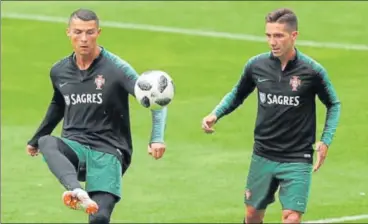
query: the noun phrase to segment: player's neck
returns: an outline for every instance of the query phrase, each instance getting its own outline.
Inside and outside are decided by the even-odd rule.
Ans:
[[[296,51],[294,47],[292,49],[283,56],[279,58],[279,59],[281,63],[282,70],[284,70],[290,60],[293,60],[296,55]]]
[[[81,55],[76,53],[75,55],[76,59],[76,63],[79,68],[79,69],[84,70],[88,69],[91,64],[92,64],[95,59],[96,58],[97,58],[101,51],[100,47],[96,47],[96,49],[91,54],[87,55]]]

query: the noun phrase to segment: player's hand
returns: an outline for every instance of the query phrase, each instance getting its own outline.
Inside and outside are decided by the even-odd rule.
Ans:
[[[39,152],[39,149],[30,145],[27,145],[26,148],[27,154],[33,157],[34,156],[38,156]]]
[[[212,114],[210,115],[209,115],[204,118],[203,117],[202,124],[202,129],[207,133],[213,133],[215,131],[213,127],[217,120],[217,116]]]
[[[148,154],[155,158],[156,160],[161,158],[165,152],[166,148],[166,145],[162,143],[152,143],[148,145]]]
[[[323,164],[327,155],[328,151],[328,147],[325,143],[321,142],[318,142],[316,145],[317,157],[316,162],[313,169],[314,172],[318,171]]]

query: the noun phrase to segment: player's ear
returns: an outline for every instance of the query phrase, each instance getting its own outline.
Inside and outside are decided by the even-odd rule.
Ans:
[[[70,29],[68,27],[66,30],[66,34],[69,38],[71,36]]]
[[[295,41],[296,40],[299,33],[297,32],[299,31],[293,31],[291,34],[293,40]]]
[[[98,28],[98,33],[97,31],[98,35],[100,35],[101,31],[102,31],[101,28]]]

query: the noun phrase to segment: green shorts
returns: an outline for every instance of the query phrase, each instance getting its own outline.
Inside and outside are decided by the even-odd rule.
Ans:
[[[245,196],[245,204],[249,205],[259,210],[263,210],[267,208],[267,206],[275,201],[275,194],[279,187],[279,198],[283,210],[291,210],[305,213],[309,195],[312,171],[312,164],[302,163],[285,163],[275,162],[253,154],[247,180]]]
[[[81,179],[85,179],[86,185],[85,187],[87,192],[101,191],[110,193],[116,196],[120,199],[121,197],[122,186],[121,182],[122,170],[121,163],[116,156],[111,154],[94,150],[75,141],[69,140],[64,138],[60,138],[77,154],[79,161],[78,173],[82,172],[81,169],[85,169],[85,176]]]

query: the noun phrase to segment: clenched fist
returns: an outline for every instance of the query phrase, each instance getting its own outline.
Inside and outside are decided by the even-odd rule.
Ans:
[[[28,145],[27,144],[26,149],[27,154],[33,157],[34,156],[38,156],[39,152],[38,148],[34,147],[30,145]]]
[[[148,154],[155,158],[156,160],[161,158],[165,152],[166,148],[166,145],[162,143],[150,143],[152,144],[148,145]]]

